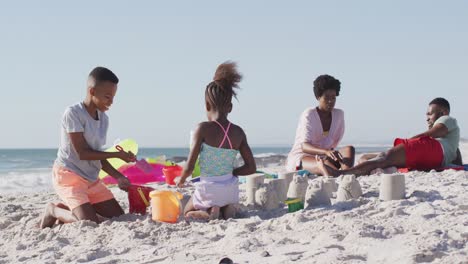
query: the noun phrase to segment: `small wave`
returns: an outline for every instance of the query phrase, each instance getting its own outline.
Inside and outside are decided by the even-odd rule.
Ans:
[[[0,173],[0,193],[31,193],[44,191],[52,189],[52,178],[50,169],[35,169],[27,172],[22,172],[16,171],[5,173]]]
[[[259,153],[261,154],[256,154],[255,153],[254,158],[265,158],[277,156],[286,156],[285,154],[273,153]]]

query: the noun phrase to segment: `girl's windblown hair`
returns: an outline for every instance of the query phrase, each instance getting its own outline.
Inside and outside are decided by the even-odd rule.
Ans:
[[[238,84],[241,80],[242,76],[237,70],[237,64],[234,62],[227,61],[218,66],[212,81],[206,88],[205,94],[207,102],[215,109],[219,111],[224,111],[226,107],[230,105],[233,95],[236,99],[237,92],[234,90],[239,88]]]

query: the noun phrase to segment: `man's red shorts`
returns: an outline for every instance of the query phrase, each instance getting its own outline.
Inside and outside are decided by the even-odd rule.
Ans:
[[[439,168],[442,166],[443,160],[443,150],[440,142],[431,137],[420,137],[422,138],[409,139],[405,139],[397,138],[394,142],[394,147],[403,143],[406,155],[406,167],[411,170],[429,170]]]

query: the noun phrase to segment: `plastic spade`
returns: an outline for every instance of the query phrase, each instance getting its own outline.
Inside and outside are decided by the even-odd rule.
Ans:
[[[141,170],[145,173],[150,173],[153,169],[153,168],[145,159],[141,159],[139,160],[135,160],[136,162],[135,164],[137,168]],[[118,146],[117,144],[116,149],[122,152],[125,151],[119,144]]]

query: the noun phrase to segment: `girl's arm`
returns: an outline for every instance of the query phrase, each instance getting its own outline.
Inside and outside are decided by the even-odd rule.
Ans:
[[[248,144],[246,136],[244,132],[242,130],[243,138],[243,139],[239,148],[239,151],[244,161],[244,165],[233,170],[233,175],[236,176],[248,175],[252,174],[256,172],[256,164],[251,150]]]
[[[195,129],[193,137],[194,143],[193,141],[193,146],[190,151],[187,162],[183,170],[180,181],[177,184],[178,187],[183,187],[183,183],[184,184],[187,177],[192,174],[193,171],[196,163],[197,158],[198,158],[203,140],[204,139],[202,131],[202,124],[199,124],[197,128]]]

